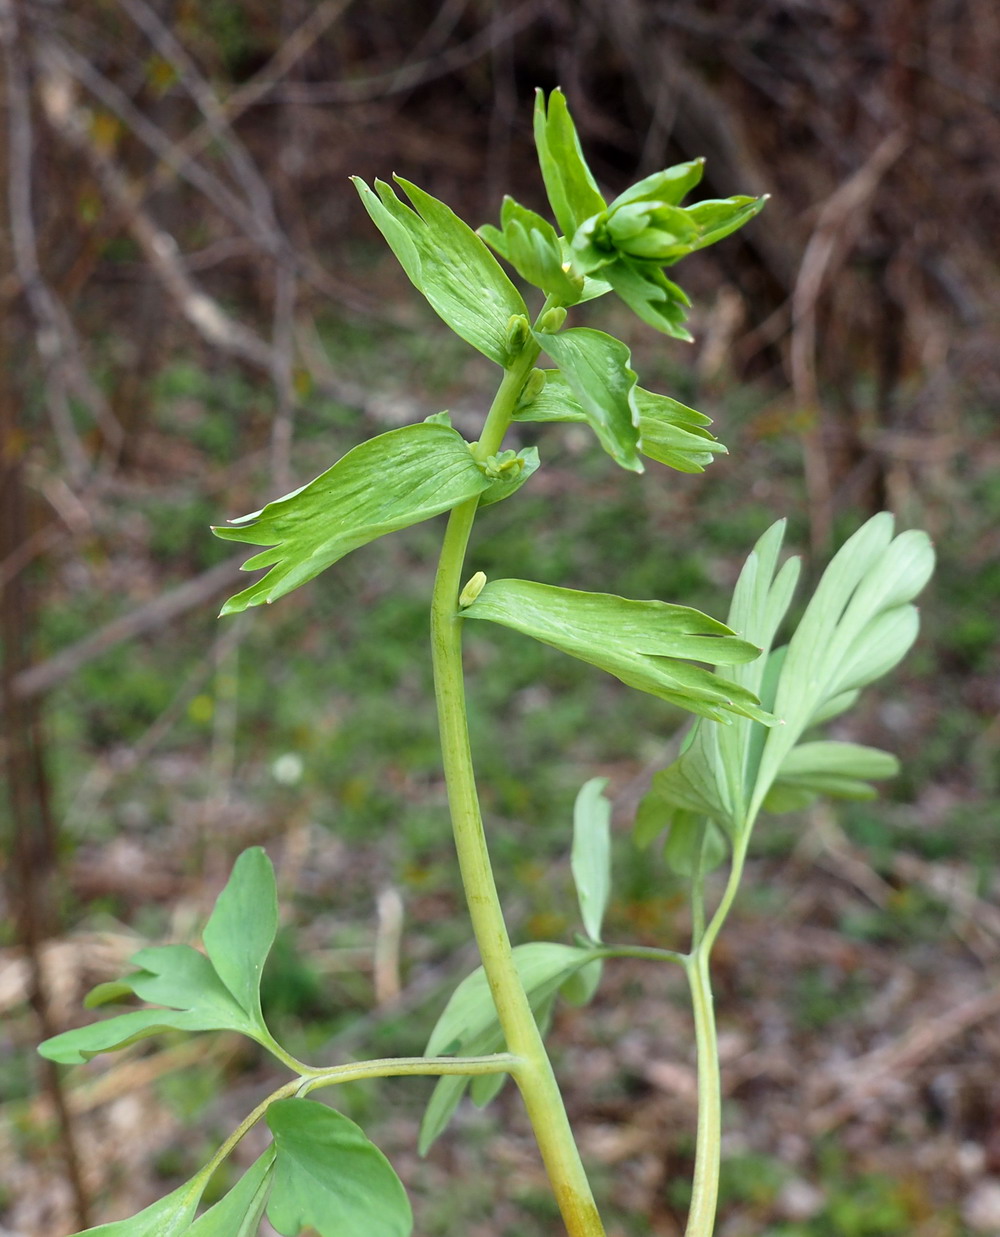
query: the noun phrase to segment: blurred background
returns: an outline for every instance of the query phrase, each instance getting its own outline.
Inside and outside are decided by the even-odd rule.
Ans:
[[[277,1078],[263,1054],[235,1038],[163,1038],[58,1074],[33,1054],[38,1039],[84,1020],[81,998],[147,941],[194,940],[239,850],[264,843],[277,864],[284,921],[264,987],[267,1016],[294,1050],[318,1062],[420,1051],[450,989],[475,963],[450,848],[430,689],[425,617],[440,520],[375,543],[266,612],[216,621],[241,559],[207,531],[322,472],[356,441],[445,408],[472,438],[496,382],[492,366],[448,334],[387,253],[346,178],[406,174],[476,224],[496,220],[503,192],[545,210],[530,134],[533,88],[564,87],[597,178],[611,194],[666,164],[707,156],[703,196],[771,193],[763,216],[677,272],[694,299],[693,347],[658,337],[607,300],[576,315],[628,340],[642,382],[707,412],[730,451],[701,476],[625,474],[573,427],[528,427],[544,466],[514,502],[489,509],[469,569],[687,603],[720,615],[751,543],[780,515],[813,582],[833,547],[878,509],[931,532],[941,555],[917,648],[888,684],[868,693],[838,734],[898,752],[905,769],[880,800],[762,821],[743,894],[717,951],[726,1135],[719,1234],[803,1237],[1000,1235],[1000,809],[1000,352],[997,327],[1000,214],[1000,10],[989,0],[718,0],[435,0],[0,0],[3,65],[0,222],[0,557],[4,790],[0,800],[4,898],[0,961],[0,1230],[7,1237],[53,1237],[128,1214],[186,1179]],[[683,947],[688,918],[680,886],[628,840],[634,805],[675,749],[682,715],[500,628],[467,636],[474,742],[498,877],[517,940],[568,939],[578,926],[567,861],[573,795],[587,776],[608,776],[616,827],[611,938]],[[681,976],[619,961],[590,1009],[559,1011],[550,1039],[582,1147],[615,1237],[682,1232],[694,1141],[694,1049]],[[559,1228],[516,1097],[465,1110],[423,1162],[414,1151],[426,1080],[342,1087],[334,1098],[386,1150],[411,1192],[421,1236],[540,1237]]]

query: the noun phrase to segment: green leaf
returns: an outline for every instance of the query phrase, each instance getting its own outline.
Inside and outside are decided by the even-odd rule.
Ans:
[[[480,966],[464,979],[452,995],[434,1028],[425,1050],[425,1056],[456,1055],[483,1055],[498,1051],[503,1046],[504,1039],[484,970]],[[545,1010],[557,992],[574,972],[594,959],[590,949],[547,942],[533,942],[515,947],[512,952],[517,971],[537,1020],[542,1023]],[[436,1085],[421,1124],[419,1150],[423,1156],[447,1125],[470,1083],[469,1077],[451,1075],[442,1077]],[[498,1089],[482,1085],[476,1090],[479,1096],[495,1094]]]
[[[506,331],[511,316],[528,314],[524,301],[480,237],[444,204],[401,177],[394,178],[412,201],[415,211],[402,202],[388,183],[376,180],[374,193],[359,177],[352,179],[371,218],[382,233],[414,286],[421,291],[437,314],[464,340],[503,367],[510,362]]]
[[[91,1228],[72,1237],[178,1237],[191,1231],[191,1222],[207,1180],[201,1181],[199,1189],[197,1177],[132,1217]]]
[[[793,635],[779,669],[773,707],[785,723],[765,738],[750,810],[760,807],[803,732],[819,718],[841,707],[845,697],[893,668],[911,647],[918,630],[917,610],[909,603],[923,589],[934,567],[934,553],[926,534],[912,530],[893,537],[893,516],[885,512],[870,519],[847,541],[828,566]]]
[[[636,822],[637,840],[647,841],[673,823],[676,813],[710,818],[734,839],[744,826],[749,800],[752,794],[766,730],[750,720],[737,719],[727,728],[704,722],[696,723],[676,761],[654,776],[649,799]],[[740,573],[728,617],[729,626],[765,651],[762,657],[727,672],[740,687],[756,696],[770,709],[774,688],[768,688],[768,667],[776,668],[782,659],[769,654],[778,628],[787,611],[798,576],[800,563],[793,558],[778,571],[778,560],[786,523],[779,520],[759,539]]]
[[[37,1049],[46,1058],[65,1064],[79,1064],[102,1052],[121,1048],[165,1030],[173,1029],[186,1031],[233,1030],[260,1041],[262,1028],[239,1005],[217,975],[209,960],[189,945],[144,948],[133,956],[132,962],[144,969],[122,979],[140,999],[158,1005],[171,1007],[129,1012],[47,1039]]]
[[[703,157],[653,173],[633,185],[612,201],[608,209],[610,215],[629,205],[639,203],[662,203],[677,206],[691,189],[699,183],[703,174],[705,162]]]
[[[273,1186],[267,1206],[268,1221],[285,1237],[296,1237],[304,1228],[313,1228],[322,1237],[347,1237],[356,1233],[369,1237],[409,1237],[413,1223],[411,1207],[402,1183],[384,1155],[370,1142],[359,1127],[343,1115],[319,1103],[305,1099],[278,1100],[267,1109],[267,1122],[273,1134],[276,1153]]]
[[[574,826],[571,859],[571,868],[585,930],[592,941],[600,943],[602,924],[611,890],[611,846],[610,835],[611,803],[602,792],[607,784],[607,778],[594,778],[585,783],[577,795],[574,808]]]
[[[596,958],[571,974],[561,986],[559,992],[569,1004],[582,1008],[590,1002],[598,989],[603,972],[603,958]]]
[[[687,251],[692,252],[708,247],[734,232],[761,212],[768,199],[766,195],[756,198],[736,195],[727,199],[702,201],[685,208],[685,212],[698,228],[700,238]]]
[[[704,428],[711,423],[709,418],[669,397],[635,386],[634,401],[639,413],[639,450],[649,458],[683,473],[701,473],[716,453],[727,453],[727,449]],[[517,406],[513,419],[524,422],[588,422],[587,414],[559,369],[537,370],[544,378],[544,385],[534,385],[527,400]]]
[[[272,1144],[253,1164],[227,1194],[194,1222],[186,1232],[189,1237],[255,1237],[267,1203],[274,1171],[275,1149]]]
[[[501,215],[502,231],[485,224],[477,232],[498,253],[513,266],[525,280],[556,299],[559,304],[566,306],[577,304],[583,297],[583,278],[571,276],[564,267],[563,247],[555,230],[547,220],[507,196],[504,200]]]
[[[764,811],[777,812],[798,810],[812,802],[819,795],[858,800],[874,799],[878,792],[869,782],[895,777],[899,771],[899,762],[893,755],[876,748],[839,741],[815,741],[799,744],[788,753],[763,802]]]
[[[725,837],[713,820],[684,810],[674,812],[664,849],[664,858],[670,869],[679,875],[691,877],[699,870],[706,872],[713,870],[726,858],[728,848]]]
[[[510,450],[503,452],[498,457],[489,457],[485,464],[485,473],[490,482],[489,488],[480,495],[479,502],[480,507],[489,505],[510,497],[532,476],[539,466],[539,455],[536,447],[528,447],[518,451]]]
[[[712,461],[714,454],[726,454],[728,449],[703,427],[710,422],[709,418],[669,397],[644,390],[636,387],[635,398],[639,411],[640,449],[645,456],[683,473],[700,473]]]
[[[265,576],[227,601],[221,614],[231,614],[279,598],[308,581],[349,552],[381,536],[430,518],[482,493],[492,484],[476,463],[466,443],[457,432],[442,424],[422,423],[387,432],[353,448],[331,468],[304,487],[268,504],[262,510],[229,522],[237,527],[212,529],[222,539],[270,547],[250,558],[242,569],[272,568]]]
[[[690,301],[686,293],[675,283],[668,279],[657,265],[623,256],[602,270],[601,275],[611,286],[613,290],[637,315],[640,319],[657,330],[679,340],[691,342],[693,337],[685,326]]]
[[[607,334],[588,328],[576,328],[557,334],[533,333],[543,349],[559,366],[565,381],[605,450],[622,467],[638,473],[644,470],[638,454],[639,426],[639,410],[635,400],[637,376],[630,366],[631,354],[625,345]]]
[[[768,722],[773,720],[759,705],[755,694],[686,661],[692,659],[716,665],[746,662],[758,656],[759,649],[735,637],[727,626],[695,610],[655,601],[635,601],[608,594],[579,592],[522,580],[490,581],[472,604],[462,611],[462,617],[492,621],[517,630],[610,673],[623,682],[706,717],[726,721],[730,712]]]
[[[275,938],[278,921],[277,896],[273,868],[265,851],[260,846],[244,851],[237,859],[229,880],[219,896],[203,933],[203,941],[214,968],[229,991],[249,1017],[265,1030],[260,1001],[260,983],[264,965]]]
[[[534,133],[539,162],[549,201],[561,231],[570,239],[579,225],[593,215],[605,209],[605,202],[583,155],[581,145],[563,93],[557,88],[550,94],[547,105],[543,91],[537,91],[534,115]]]

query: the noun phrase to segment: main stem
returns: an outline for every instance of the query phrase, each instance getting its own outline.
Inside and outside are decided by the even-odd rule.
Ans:
[[[466,550],[479,499],[473,499],[453,509],[446,529],[433,594],[431,621],[433,664],[444,770],[457,854],[475,937],[509,1052],[521,1060],[510,1070],[520,1090],[569,1237],[606,1237],[572,1133],[563,1100],[527,997],[517,973],[493,875],[478,800],[467,724],[458,601]],[[507,370],[489,413],[476,452],[483,458],[499,451],[522,386],[539,352],[530,343],[512,367]]]

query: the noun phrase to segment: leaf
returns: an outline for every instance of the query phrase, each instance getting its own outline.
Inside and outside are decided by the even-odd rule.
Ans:
[[[425,1050],[425,1056],[456,1055],[485,1055],[501,1049],[504,1039],[483,967],[479,967],[459,984],[436,1023]],[[574,972],[594,959],[590,949],[549,942],[533,942],[515,947],[512,952],[515,966],[537,1020],[541,1023],[546,1006]],[[421,1124],[419,1150],[423,1156],[448,1123],[470,1083],[470,1077],[451,1075],[442,1077],[436,1085]],[[482,1086],[476,1090],[479,1095],[488,1094],[492,1088]]]
[[[689,253],[709,246],[731,234],[760,213],[768,199],[767,194],[757,198],[737,195],[727,199],[715,200],[704,200],[686,208],[685,213],[697,225],[700,235],[698,240],[689,247]]]
[[[501,215],[501,230],[486,225],[479,228],[478,233],[498,253],[513,266],[524,279],[554,298],[562,306],[572,306],[581,300],[583,292],[583,278],[571,276],[564,267],[563,251],[558,234],[547,220],[507,196],[504,200]]]
[[[506,366],[510,360],[506,334],[511,316],[528,314],[524,301],[480,237],[445,205],[404,178],[395,177],[416,209],[403,204],[390,185],[377,179],[374,193],[361,178],[351,178],[369,214],[389,244],[412,283],[454,332],[499,365]]]
[[[886,673],[905,655],[917,635],[918,617],[911,601],[925,585],[934,567],[934,553],[927,534],[912,530],[893,537],[893,516],[885,512],[870,519],[842,546],[825,571],[789,644],[780,666],[772,707],[785,722],[764,740],[750,812],[760,807],[802,733],[819,718],[840,707],[845,696]]]
[[[188,1237],[255,1237],[268,1200],[274,1170],[275,1150],[273,1144],[255,1162],[229,1191],[186,1230]]]
[[[561,230],[570,239],[578,226],[593,215],[605,209],[605,202],[583,155],[581,145],[563,93],[557,89],[551,92],[547,104],[542,90],[536,91],[534,118],[534,135],[541,170],[549,202]]]
[[[569,1004],[582,1008],[590,1002],[598,989],[603,972],[603,958],[597,958],[572,973],[560,987],[559,992]]]
[[[718,665],[745,662],[758,656],[759,649],[735,637],[727,626],[695,610],[656,601],[635,601],[608,594],[579,592],[523,580],[489,581],[474,602],[462,611],[462,617],[492,621],[517,630],[613,674],[623,682],[696,713],[722,721],[732,712],[767,722],[773,719],[759,707],[756,695],[697,666],[687,664],[686,658]]]
[[[771,649],[777,630],[787,610],[800,565],[794,559],[776,570],[784,523],[775,524],[758,542],[740,574],[728,620],[731,627],[764,648],[767,658],[735,668],[733,678],[782,720],[769,730],[740,720],[728,729],[699,721],[678,760],[654,776],[650,798],[636,826],[644,840],[685,812],[710,818],[734,839],[751,826],[759,810],[785,811],[806,805],[819,793],[864,798],[874,793],[868,782],[893,775],[896,761],[875,749],[824,741],[799,744],[804,731],[852,706],[860,688],[895,665],[911,645],[917,631],[917,614],[910,601],[923,588],[933,567],[933,550],[924,533],[906,532],[893,539],[893,517],[884,513],[867,522],[839,551],[824,573],[787,647]]]
[[[131,960],[140,970],[120,980],[99,985],[87,1000],[92,1005],[132,994],[153,1005],[167,1008],[134,1010],[49,1039],[38,1048],[42,1055],[63,1063],[81,1063],[100,1052],[120,1048],[165,1030],[235,1030],[267,1046],[273,1043],[262,1016],[259,995],[260,976],[277,928],[277,903],[273,870],[264,850],[253,847],[239,855],[230,878],[216,902],[203,934],[208,957],[187,944],[140,949]]]
[[[727,449],[704,428],[711,423],[709,418],[669,397],[635,386],[634,401],[639,413],[639,450],[649,458],[684,473],[701,473],[716,453],[726,453]],[[526,422],[586,422],[589,418],[559,369],[537,370],[545,377],[544,384],[515,410],[514,420]]]
[[[585,930],[592,941],[600,943],[602,925],[611,889],[611,848],[610,835],[611,803],[602,792],[607,784],[607,778],[594,778],[585,783],[577,795],[574,808],[574,827],[571,857],[571,868]]]
[[[669,397],[644,390],[637,386],[634,396],[639,410],[640,449],[645,456],[683,473],[698,473],[703,471],[717,453],[726,454],[728,449],[703,427],[710,423],[709,418]]]
[[[489,457],[486,462],[486,475],[491,485],[479,496],[479,507],[487,506],[507,498],[517,491],[537,470],[540,462],[537,447],[528,447],[518,451],[510,450],[504,452],[498,457]]]
[[[638,473],[644,470],[638,455],[639,411],[635,398],[637,376],[630,366],[631,353],[623,343],[604,333],[588,328],[574,328],[558,334],[533,333],[538,343],[559,366],[564,378],[605,450],[622,467]]]
[[[244,851],[237,859],[229,880],[217,899],[203,933],[203,943],[216,971],[228,990],[251,1019],[264,1029],[260,1001],[260,983],[264,965],[275,938],[278,921],[278,905],[273,867],[265,851],[260,846]]]
[[[820,795],[859,800],[875,799],[877,791],[869,782],[895,777],[899,771],[899,762],[893,755],[875,748],[842,741],[814,741],[799,744],[788,753],[763,802],[764,811],[777,812],[799,810]]]
[[[677,814],[685,813],[712,819],[733,839],[743,827],[766,730],[749,719],[736,718],[731,726],[721,727],[706,721],[696,722],[675,762],[654,776],[648,802],[644,800],[635,826],[637,844],[643,845],[672,824]],[[769,653],[778,628],[787,611],[798,576],[799,562],[792,558],[779,571],[778,562],[786,521],[778,521],[759,539],[739,575],[727,621],[730,627],[765,651],[759,659],[739,665],[726,673],[744,690],[756,695],[768,709],[774,694],[766,689],[768,668],[777,664]]]
[[[223,615],[275,600],[307,582],[349,552],[381,536],[430,518],[482,493],[491,483],[476,463],[467,444],[457,432],[442,424],[422,423],[390,431],[354,447],[332,467],[304,487],[267,504],[262,510],[229,522],[234,528],[212,528],[219,538],[270,547],[248,559],[242,569],[272,568],[266,575],[225,603]]]
[[[198,1185],[197,1177],[132,1217],[88,1229],[72,1237],[177,1237],[188,1232],[207,1179]]]
[[[165,1030],[201,1031],[206,1030],[233,1030],[261,1042],[261,1027],[245,1012],[219,978],[208,958],[190,946],[174,945],[139,950],[130,961],[144,969],[122,979],[140,999],[159,1005],[172,1007],[133,1011],[55,1036],[43,1042],[38,1050],[44,1057],[65,1064],[80,1064],[101,1052],[120,1048]]]
[[[355,1233],[370,1237],[408,1237],[413,1228],[412,1212],[405,1190],[387,1159],[354,1122],[324,1105],[302,1098],[279,1100],[269,1106],[266,1119],[274,1138],[276,1155],[272,1190],[267,1206],[268,1221],[285,1237],[296,1237],[303,1229],[312,1227],[322,1237],[346,1237]]]
[[[675,206],[679,204],[687,193],[699,183],[703,174],[705,162],[704,158],[698,158],[654,173],[637,182],[612,201],[608,209],[609,215],[628,205],[644,202],[660,202]]]
[[[623,256],[602,270],[601,275],[611,286],[613,290],[637,315],[640,319],[657,330],[679,340],[691,342],[693,337],[685,326],[690,301],[684,290],[666,277],[657,265]]]
[[[714,821],[698,814],[682,810],[674,813],[664,848],[664,858],[670,869],[679,875],[691,877],[699,870],[706,873],[718,866],[726,857],[728,849],[725,837]]]

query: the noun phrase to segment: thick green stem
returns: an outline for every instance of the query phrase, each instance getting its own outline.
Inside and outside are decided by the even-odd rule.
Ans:
[[[452,510],[444,539],[433,595],[431,626],[434,674],[445,778],[459,863],[475,937],[509,1051],[521,1060],[510,1070],[521,1092],[567,1231],[572,1237],[606,1237],[578,1152],[559,1090],[538,1027],[516,969],[492,871],[478,801],[467,725],[458,601],[466,549],[478,502],[474,499]],[[486,422],[477,452],[483,458],[499,450],[524,380],[538,355],[538,348],[529,344],[513,367],[506,372]]]

